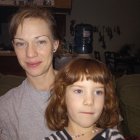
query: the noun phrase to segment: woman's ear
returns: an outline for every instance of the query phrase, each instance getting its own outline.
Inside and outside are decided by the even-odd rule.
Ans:
[[[55,40],[53,44],[53,52],[56,52],[58,48],[59,44],[59,40]]]

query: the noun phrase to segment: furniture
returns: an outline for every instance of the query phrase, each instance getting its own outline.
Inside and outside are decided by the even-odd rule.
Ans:
[[[122,124],[122,129],[125,136],[140,136],[140,74],[132,74],[130,75],[125,75],[116,80],[116,88],[119,99],[120,104],[120,108],[123,119]]]
[[[4,0],[6,1],[1,0],[0,2],[0,6],[18,6],[16,7],[20,6],[29,5],[33,5],[33,4],[37,6],[41,6],[45,7],[44,6],[52,8],[58,8],[63,9],[61,8],[67,9],[71,9],[71,7],[72,1],[70,0],[48,0],[44,1],[46,0],[39,1],[35,1],[33,0],[32,2],[30,1],[23,1],[19,0],[13,1],[15,0],[8,1]]]
[[[16,75],[21,76],[25,76],[25,72],[24,71],[21,67],[14,52],[15,51],[0,51],[0,73],[5,74]]]
[[[116,66],[116,71],[119,71],[119,69],[123,71],[121,72],[126,72],[124,73],[129,74],[140,73],[140,57],[132,56],[116,56],[115,60]]]
[[[93,51],[94,53],[94,58],[101,61],[101,59],[100,52],[98,51]]]
[[[113,74],[116,70],[116,61],[115,63],[116,53],[115,52],[107,51],[104,52],[105,60],[107,66],[111,71]]]
[[[0,96],[2,96],[4,94],[10,89],[19,85],[25,78],[26,77],[21,76],[9,75],[5,75],[0,73]]]
[[[104,52],[105,60],[106,64],[111,71],[112,73],[116,75],[116,74],[120,76],[124,74],[129,74],[140,73],[140,57],[132,56],[122,56],[115,52],[107,51]]]
[[[93,58],[92,54],[80,54],[72,53],[74,54],[66,53],[62,54],[64,53],[60,54],[55,54],[53,61],[53,65],[56,70],[60,70],[62,68],[69,62],[72,60],[80,57],[85,58]]]

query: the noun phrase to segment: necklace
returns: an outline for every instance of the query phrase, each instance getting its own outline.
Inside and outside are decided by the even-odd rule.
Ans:
[[[91,130],[84,133],[82,133],[75,135],[71,135],[72,138],[77,138],[81,137],[85,135],[89,132],[91,132],[93,134],[99,131],[98,130],[96,127],[94,130]]]

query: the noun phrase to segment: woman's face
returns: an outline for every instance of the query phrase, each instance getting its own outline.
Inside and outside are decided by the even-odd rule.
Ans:
[[[66,88],[66,98],[67,112],[69,120],[69,125],[78,128],[87,128],[91,127],[96,123],[100,116],[102,112],[104,105],[104,100],[105,96],[104,85],[101,85],[103,84],[92,82],[94,81],[84,79],[83,81],[78,81],[71,85]]]
[[[39,76],[45,74],[49,71],[52,70],[52,66],[53,52],[57,50],[59,43],[59,41],[53,39],[51,31],[48,24],[43,20],[42,19],[34,18],[25,18],[27,19],[24,19],[22,26],[21,23],[17,29],[17,31],[13,41],[13,45],[19,62],[20,64],[23,68],[28,76]]]

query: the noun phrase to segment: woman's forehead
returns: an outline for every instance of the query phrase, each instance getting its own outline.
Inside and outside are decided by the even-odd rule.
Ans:
[[[31,36],[34,37],[43,35],[50,36],[51,36],[51,31],[48,24],[43,20],[39,19],[29,18],[25,19],[24,19],[23,23],[19,25],[17,29],[16,36],[21,35],[25,36],[27,35],[31,37]]]

